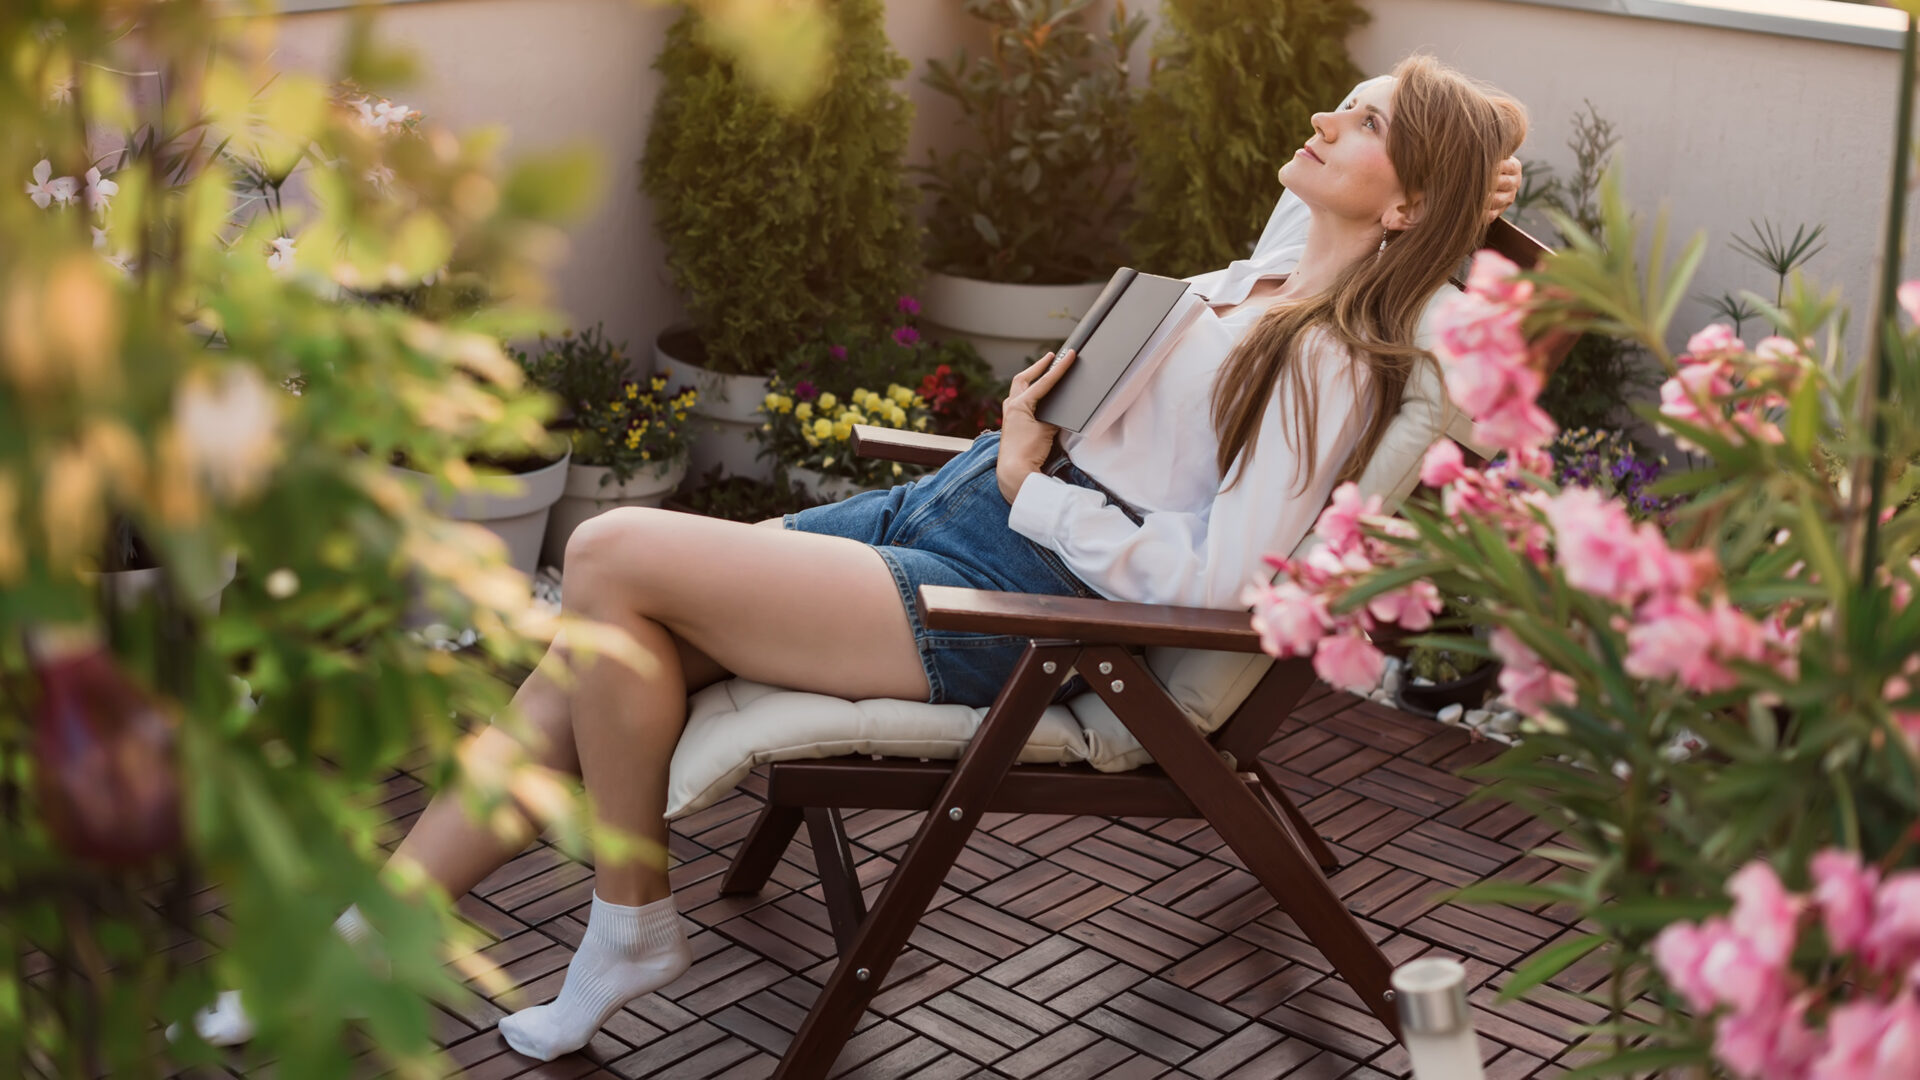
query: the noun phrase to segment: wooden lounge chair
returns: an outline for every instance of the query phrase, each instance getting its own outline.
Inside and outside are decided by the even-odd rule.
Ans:
[[[840,954],[837,966],[790,1045],[775,1077],[824,1077],[984,813],[1023,813],[1204,818],[1396,1038],[1400,1035],[1386,958],[1326,881],[1337,860],[1259,756],[1277,728],[1316,680],[1308,660],[1270,661],[1244,613],[925,586],[918,596],[920,616],[930,629],[1028,635],[1032,642],[993,705],[984,711],[911,702],[845,702],[730,681],[696,694],[675,764],[670,817],[713,802],[754,765],[771,763],[767,803],[725,877],[723,895],[752,894],[761,889],[802,823],[807,824]],[[1453,423],[1438,380],[1410,384],[1401,410],[1359,484],[1396,505],[1417,483],[1418,464],[1432,441],[1470,428]],[[865,909],[840,813],[873,808],[928,812],[871,911]],[[967,447],[967,440],[859,427],[857,451],[910,464],[938,465]],[[1547,250],[1519,229],[1498,220],[1487,243],[1526,268]],[[756,724],[782,732],[790,747],[754,747],[737,736]],[[1077,670],[1092,688],[1063,705],[1048,705],[1058,687]]]

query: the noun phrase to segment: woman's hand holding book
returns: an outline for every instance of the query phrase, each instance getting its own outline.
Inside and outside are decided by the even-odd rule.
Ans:
[[[999,489],[1009,504],[1013,502],[1026,478],[1044,467],[1059,428],[1036,419],[1035,408],[1071,366],[1075,353],[1070,350],[1057,357],[1050,352],[1014,377],[1009,396],[1004,403],[1001,436],[996,473]]]

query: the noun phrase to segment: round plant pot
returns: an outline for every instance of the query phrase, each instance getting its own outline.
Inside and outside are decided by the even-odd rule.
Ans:
[[[1467,710],[1482,707],[1495,688],[1497,679],[1503,665],[1497,660],[1489,660],[1480,667],[1458,679],[1423,686],[1412,684],[1410,675],[1404,679],[1397,693],[1398,704],[1406,711],[1430,717],[1449,705],[1458,704]]]
[[[124,571],[113,571],[96,574],[82,572],[79,576],[84,581],[104,579],[107,591],[121,609],[136,607],[140,599],[159,585],[163,577],[163,569],[156,567]],[[217,576],[202,594],[193,598],[198,609],[205,615],[219,614],[223,590],[233,581],[237,570],[237,554],[229,552],[222,558]]]
[[[811,497],[821,502],[836,502],[872,488],[845,477],[828,475],[812,468],[801,466],[790,466],[788,472],[791,479],[800,484]]]
[[[593,517],[617,507],[658,507],[681,483],[689,470],[685,458],[675,462],[656,465],[637,471],[623,484],[613,480],[613,470],[607,467],[576,464],[569,465],[562,496],[554,503],[548,517],[541,563],[563,568],[567,541],[578,526]]]
[[[512,477],[517,483],[516,491],[505,494],[462,492],[450,496],[442,493],[430,475],[398,466],[389,466],[395,474],[418,488],[427,507],[452,519],[479,523],[502,538],[508,547],[511,565],[531,577],[536,572],[550,509],[565,491],[571,456],[570,446],[556,462]]]
[[[998,378],[1008,379],[1030,363],[1029,359],[1064,340],[1097,299],[1106,281],[1074,285],[1037,285],[997,283],[927,271],[921,294],[921,319],[935,338],[966,340],[974,344]]]
[[[754,434],[765,420],[757,414],[770,388],[766,376],[720,374],[673,355],[674,342],[688,338],[688,328],[678,325],[662,332],[655,341],[654,373],[665,378],[670,393],[687,384],[696,387],[700,397],[690,412],[686,430],[690,445],[690,472],[696,477],[704,477],[718,465],[725,475],[744,476],[763,481],[772,481],[774,469],[772,459],[759,457],[761,447]]]

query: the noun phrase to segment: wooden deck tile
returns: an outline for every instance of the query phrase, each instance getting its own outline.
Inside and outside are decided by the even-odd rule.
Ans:
[[[1204,820],[988,814],[834,1067],[835,1075],[857,1080],[1198,1078],[1204,1080],[1374,1080],[1407,1075],[1407,1057]],[[1344,862],[1329,881],[1395,964],[1435,951],[1464,961],[1490,1080],[1557,1077],[1584,1057],[1568,1050],[1581,1024],[1599,1020],[1598,1007],[1572,996],[1604,985],[1608,959],[1595,954],[1517,1002],[1497,1002],[1498,989],[1529,953],[1576,932],[1564,907],[1486,909],[1449,902],[1454,888],[1480,880],[1552,880],[1566,869],[1527,852],[1554,836],[1517,807],[1480,799],[1460,771],[1498,751],[1459,732],[1323,687],[1310,694],[1261,755]],[[583,1053],[542,1064],[512,1053],[494,1027],[507,1010],[551,998],[583,933],[593,871],[538,841],[457,901],[459,912],[486,935],[481,950],[515,988],[498,1002],[469,987],[435,1014],[454,1074],[486,1080],[609,1080],[616,1077],[751,1080],[769,1075],[831,970],[836,947],[804,829],[760,896],[720,898],[719,883],[764,801],[765,773],[756,771],[733,796],[673,824],[671,882],[697,961],[674,985],[622,1008]],[[915,811],[862,811],[845,816],[861,886],[871,905],[924,817]],[[421,760],[368,796],[396,826],[418,814],[427,797]],[[218,920],[219,893],[207,888],[193,902]]]

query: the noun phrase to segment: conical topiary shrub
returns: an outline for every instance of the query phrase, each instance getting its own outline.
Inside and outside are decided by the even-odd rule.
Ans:
[[[1152,272],[1183,276],[1222,266],[1249,253],[1280,191],[1275,173],[1311,132],[1311,113],[1334,107],[1361,75],[1345,49],[1347,36],[1369,16],[1354,0],[1165,0],[1161,10],[1162,26],[1154,42],[1148,88],[1134,110],[1137,169],[1134,196],[1137,217],[1126,236],[1136,266]]]
[[[832,0],[831,11],[837,36],[830,75],[816,97],[792,110],[782,109],[742,77],[726,54],[714,50],[691,11],[674,24],[655,66],[666,78],[654,111],[642,166],[642,187],[653,203],[656,228],[667,245],[667,266],[684,295],[705,356],[695,360],[711,370],[732,374],[765,374],[782,354],[830,323],[873,324],[886,318],[917,272],[919,234],[902,165],[912,116],[911,105],[893,86],[909,69],[885,36],[881,0]]]

